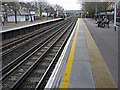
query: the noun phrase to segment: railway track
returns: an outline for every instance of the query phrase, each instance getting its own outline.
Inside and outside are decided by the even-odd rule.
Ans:
[[[3,67],[2,69],[0,69],[0,72],[2,72],[4,74],[4,72],[5,72],[10,69],[9,68],[13,67],[13,66],[16,65],[17,62],[19,62],[21,59],[24,59],[25,57],[28,56],[29,54],[32,53],[35,49],[37,49],[39,46],[42,45],[42,43],[44,43],[46,40],[48,40],[53,34],[55,34],[57,31],[51,34],[52,34],[45,37],[42,41],[39,41],[39,43],[35,44],[36,45],[29,49],[29,50],[26,51],[26,52],[14,59],[11,59],[12,61],[11,62],[9,61],[10,63],[9,63],[6,61],[8,64]],[[63,28],[63,26],[62,27],[58,28],[58,30]],[[10,60],[11,57],[10,58],[8,58]],[[13,65],[13,64],[15,64]],[[31,42],[32,43],[32,42]],[[4,59],[3,59],[4,60]],[[4,62],[5,62],[5,61]]]
[[[47,28],[47,31],[45,27],[41,32],[38,33],[37,31],[37,36],[35,33],[33,38],[33,34],[32,36],[29,37],[31,38],[24,38],[26,39],[23,38],[21,42],[21,40],[19,41],[18,39],[18,44],[7,50],[8,51],[3,52],[1,56],[2,56],[3,66],[2,67],[6,66],[7,64],[11,62],[15,59],[18,59],[16,58],[22,55],[22,53],[24,53],[30,49],[45,38],[52,34],[53,33],[54,33],[57,28],[61,28],[63,24],[64,25],[67,21],[68,23],[68,20],[64,21],[62,21],[58,23],[57,22],[58,25],[55,24],[55,25],[52,26]],[[15,42],[17,43],[16,40]],[[19,43],[20,42],[22,43]]]
[[[8,69],[16,65],[16,63],[17,63],[23,59],[25,59],[26,55],[27,56],[40,46],[43,46],[41,45],[45,43],[43,42],[47,42],[45,41],[50,39],[48,38],[50,38],[59,31],[59,30],[65,28],[63,27],[67,25],[63,25],[60,29],[59,27],[58,30],[57,30],[49,36],[44,39],[40,42],[27,51],[20,56],[13,60],[11,61],[13,62],[11,62],[7,65],[1,69],[0,68],[0,72],[2,72],[2,74],[3,74],[8,71],[10,70]]]
[[[14,88],[12,89],[19,88],[23,88],[21,87],[28,88],[38,88],[40,85],[40,88],[44,88],[45,83],[47,79],[45,81],[45,77],[47,77],[48,79],[47,73],[52,71],[51,68],[55,66],[55,62],[57,62],[59,56],[70,34],[71,33],[76,21],[76,19],[74,19],[68,22],[60,28],[53,34],[49,37],[43,40],[45,41],[39,47],[35,48],[34,47],[35,51],[30,54],[30,55],[23,59],[22,57],[17,61],[13,61],[17,63],[11,63],[11,66],[9,66],[4,69],[3,70],[3,77],[0,79],[3,80],[3,88]],[[29,84],[27,83],[29,80]]]

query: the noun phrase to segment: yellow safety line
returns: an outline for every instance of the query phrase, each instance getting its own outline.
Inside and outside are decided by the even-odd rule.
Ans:
[[[65,72],[64,75],[63,81],[61,85],[61,89],[64,88],[68,88],[69,84],[70,77],[72,65],[73,62],[75,49],[77,36],[79,27],[79,22],[78,20],[78,24],[77,28],[74,39],[71,50],[70,55],[68,61],[67,67]]]
[[[84,21],[82,19],[82,21],[84,28],[86,40],[88,48],[88,50],[90,58],[92,68],[94,80],[95,82],[95,87],[98,88],[116,88],[116,89],[118,88],[109,70],[100,52],[91,35],[89,32],[87,27]]]

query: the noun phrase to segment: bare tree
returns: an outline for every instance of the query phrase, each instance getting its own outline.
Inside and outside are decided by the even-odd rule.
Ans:
[[[63,11],[65,9],[61,6],[56,4],[54,7],[54,8],[56,12],[61,11]]]
[[[46,2],[40,1],[39,4],[40,18],[41,19],[42,18],[42,14],[45,10],[46,6]]]
[[[17,13],[19,13],[20,5],[21,4],[17,1],[13,2],[3,2],[2,1],[3,5],[7,6],[14,12],[15,16],[15,23],[17,23]]]
[[[55,13],[55,11],[53,7],[48,3],[44,1],[45,2],[41,1],[39,4],[40,8],[40,17],[42,17],[42,12],[46,12],[47,14],[47,19],[48,17],[48,12],[50,14]]]
[[[55,14],[56,13],[54,9],[55,8],[51,6],[50,5],[49,10],[50,15],[53,14]]]
[[[47,3],[45,3],[45,9],[44,10],[47,14],[47,18],[48,20],[48,15],[50,7],[51,6]]]
[[[81,5],[83,5],[83,9],[85,9],[87,13],[88,11],[92,19],[94,12],[95,14],[95,6],[93,2],[86,2]]]
[[[32,22],[33,20],[32,21],[32,16],[30,12],[31,11],[33,11],[31,10],[35,11],[36,15],[38,12],[38,8],[35,1],[31,1],[33,2],[27,2],[22,5],[26,5],[24,7],[27,12],[29,12],[31,19]]]
[[[82,8],[88,12],[89,12],[89,13],[91,17],[95,15],[96,7],[97,9],[97,11],[99,15],[100,18],[100,12],[103,11],[104,11],[106,16],[107,16],[107,12],[108,8],[113,2],[84,2],[82,5],[84,6]],[[97,7],[96,6],[97,4]]]
[[[101,5],[101,10],[103,10],[104,11],[106,16],[107,16],[107,12],[108,8],[112,3],[113,5],[113,2],[100,2],[98,3],[100,8]]]

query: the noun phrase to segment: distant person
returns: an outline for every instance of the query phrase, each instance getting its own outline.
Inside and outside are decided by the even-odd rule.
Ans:
[[[98,26],[99,27],[100,27],[104,28],[106,23],[109,29],[109,21],[107,17],[105,16],[103,16],[102,20],[97,22]]]
[[[109,29],[109,22],[108,17],[105,16],[103,21],[101,23],[105,26],[106,23]]]
[[[4,25],[4,21],[3,17],[0,17],[0,21],[1,25]]]
[[[105,16],[103,21],[101,22],[105,23],[109,21],[108,20],[106,16]]]
[[[104,21],[105,16],[103,16],[102,20],[101,20],[97,22],[98,26],[99,27],[102,21]]]

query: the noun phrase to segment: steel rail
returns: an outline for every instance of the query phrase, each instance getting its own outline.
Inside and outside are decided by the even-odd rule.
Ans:
[[[24,44],[26,44],[34,39],[40,37],[41,35],[45,34],[51,31],[50,30],[52,30],[58,27],[63,23],[62,22],[58,25],[57,26],[53,27],[46,31],[45,30],[38,33],[37,33],[38,34],[38,37],[36,37],[34,38],[31,36],[32,38],[30,40],[27,40],[29,37],[24,40],[27,40],[25,43],[23,43],[17,46],[17,47],[13,47],[14,48],[9,49],[4,52],[2,54],[0,54],[0,57],[2,57],[13,51],[13,50],[15,50],[21,46],[23,46]],[[21,42],[24,41],[23,39]],[[41,34],[40,33],[41,33]],[[40,34],[40,35],[39,34]]]
[[[26,57],[23,61],[21,61],[22,60],[21,57],[18,59],[17,60],[16,59],[4,68],[1,70],[0,71],[4,70],[4,72],[7,70],[8,71],[10,68],[11,70],[9,72],[7,72],[7,74],[6,74],[0,80],[4,80],[7,76],[9,76],[15,69],[18,68],[22,63],[25,62],[30,56],[33,55],[34,53],[37,52],[39,49],[42,48],[47,42],[49,42],[49,40],[51,40],[52,38],[54,38],[55,35],[56,35],[57,33],[61,32],[62,28],[64,28],[66,26],[66,24],[61,27],[61,28],[58,29],[54,34],[50,35],[51,36],[43,40],[43,42],[40,43],[43,43],[43,45],[42,46],[38,47],[38,49],[35,48],[36,50],[30,54],[29,56]],[[11,69],[12,66],[15,66],[14,68]],[[21,61],[20,63],[18,62],[18,60]],[[19,63],[17,66],[16,63]],[[35,46],[39,46],[39,44]],[[69,22],[68,22],[69,23]],[[60,30],[61,29],[61,30]],[[48,41],[47,41],[48,40]],[[45,43],[44,43],[45,42]],[[16,65],[16,66],[15,65]]]
[[[50,45],[50,47],[37,59],[27,71],[23,74],[22,75],[11,87],[13,89],[17,88],[21,83],[32,71],[33,70],[34,70],[36,66],[40,63],[41,59],[49,52],[47,51],[51,51],[50,50],[53,46],[54,45],[55,45],[58,40],[63,36],[68,29],[70,26],[71,28],[72,22],[59,37],[54,41],[52,45]]]
[[[57,53],[48,67],[42,77],[37,85],[36,84],[35,90],[38,90],[39,88],[43,88],[42,85],[50,70],[54,63],[59,57],[66,43],[69,38],[69,37],[71,34],[76,23],[75,21],[74,23],[70,28],[70,32],[69,33],[63,42],[63,43]]]

